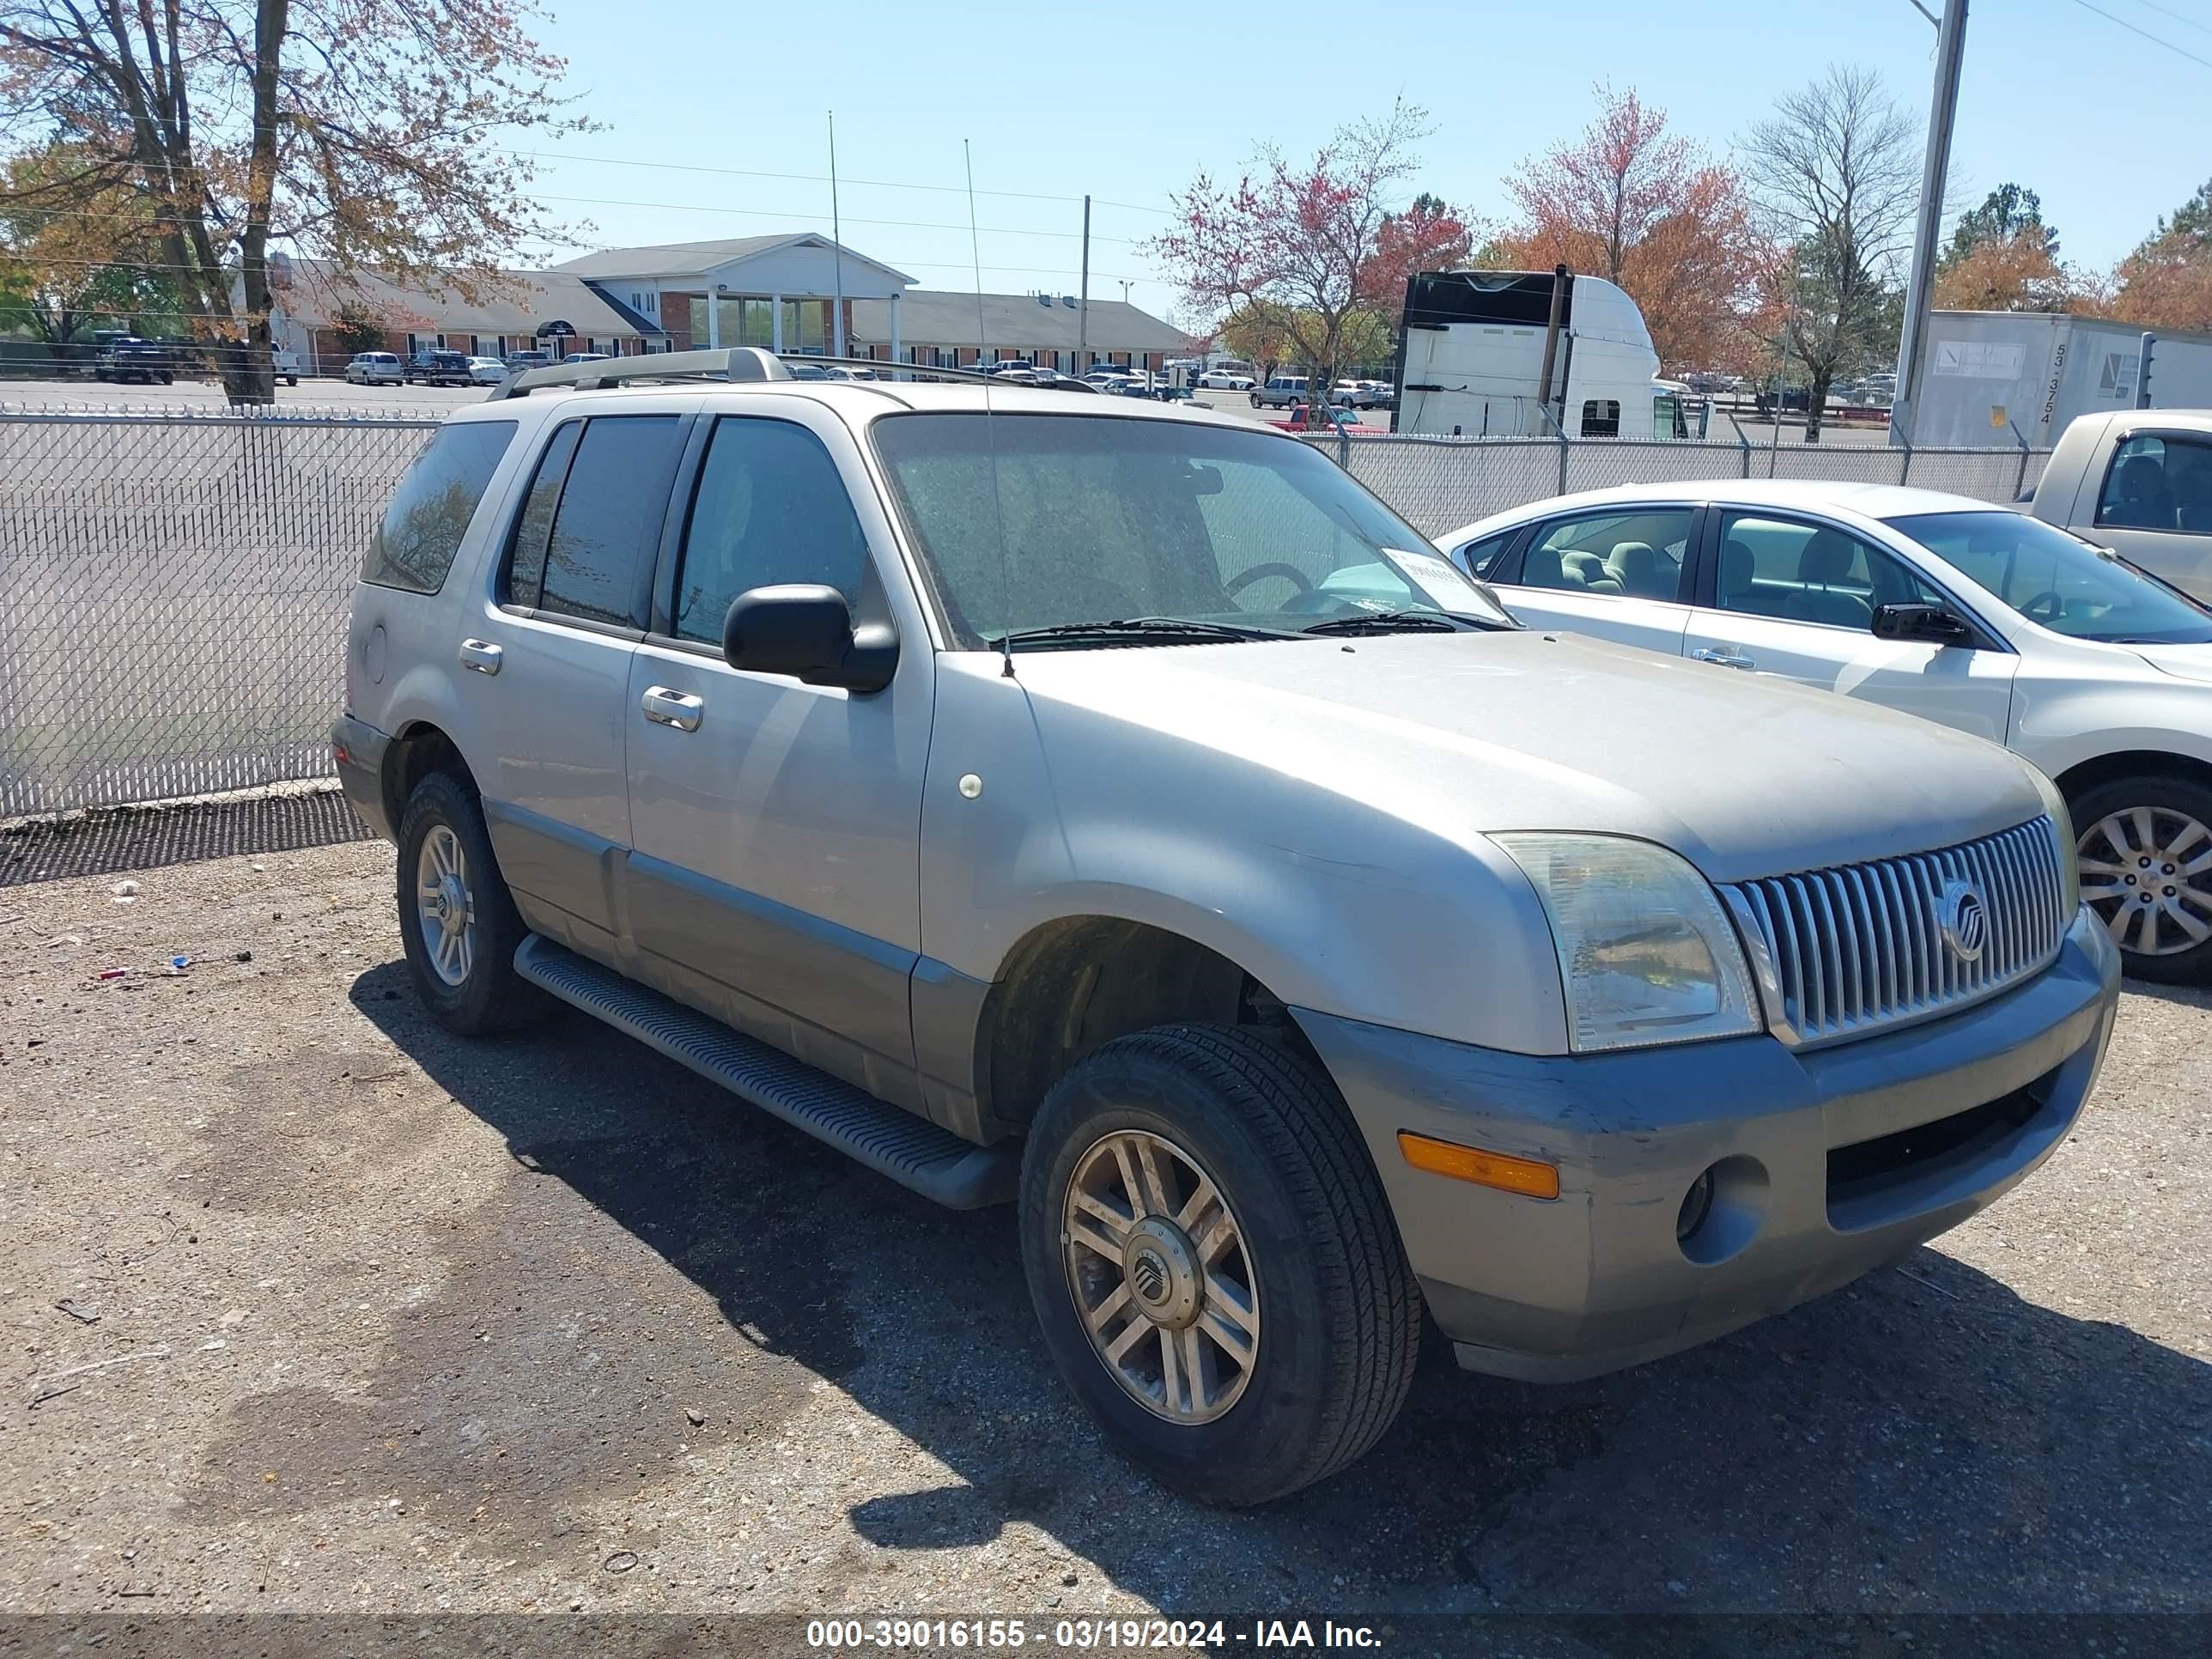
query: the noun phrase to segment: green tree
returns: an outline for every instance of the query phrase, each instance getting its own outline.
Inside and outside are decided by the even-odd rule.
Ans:
[[[1977,250],[1990,243],[2019,244],[2055,263],[2059,246],[2057,234],[2043,221],[2039,194],[2009,181],[1990,192],[1982,204],[1961,216],[1947,246],[1939,255],[1937,269],[1940,274],[1972,256]]]

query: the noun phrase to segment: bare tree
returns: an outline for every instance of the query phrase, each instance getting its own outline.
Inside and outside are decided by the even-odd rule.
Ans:
[[[528,0],[485,5],[469,0],[0,0],[0,155],[60,143],[82,164],[6,205],[13,211],[81,212],[86,202],[125,191],[142,210],[118,222],[155,249],[196,333],[223,350],[225,386],[235,401],[271,399],[269,262],[272,245],[475,296],[496,280],[496,259],[520,240],[547,234],[529,195],[527,166],[494,146],[500,132],[562,132],[579,128],[556,88],[565,65],[530,39]]]
[[[1753,124],[1742,146],[1746,176],[1777,240],[1796,251],[1771,283],[1767,301],[1788,352],[1803,362],[1811,379],[1804,441],[1819,442],[1823,404],[1832,380],[1879,350],[1896,314],[1891,298],[1917,203],[1920,165],[1918,128],[1898,107],[1876,71],[1833,65],[1818,81],[1778,101],[1774,116]]]

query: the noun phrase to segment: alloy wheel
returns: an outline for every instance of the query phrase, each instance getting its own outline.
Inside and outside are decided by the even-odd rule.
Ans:
[[[1179,1424],[1205,1423],[1223,1415],[1240,1400],[1253,1374],[1261,1332],[1257,1280],[1240,1225],[1222,1194],[1191,1154],[1163,1135],[1119,1129],[1097,1140],[1077,1161],[1065,1199],[1062,1239],[1067,1279],[1083,1325],[1097,1355],[1130,1396],[1157,1415]]]
[[[2144,805],[2112,812],[2087,826],[2078,836],[2077,848],[2082,897],[2104,921],[2112,938],[2123,950],[2143,956],[2168,956],[2191,950],[2212,937],[2212,830],[2183,811]]]
[[[466,854],[455,830],[443,823],[433,824],[423,838],[417,859],[417,903],[422,942],[433,971],[448,986],[459,987],[466,981],[474,962],[477,937],[476,904],[469,885]]]

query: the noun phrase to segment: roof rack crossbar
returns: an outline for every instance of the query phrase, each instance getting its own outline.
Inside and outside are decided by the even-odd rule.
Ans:
[[[736,382],[787,381],[794,378],[787,364],[809,364],[868,369],[889,381],[899,377],[980,383],[1012,388],[1052,389],[1029,382],[1004,380],[977,368],[943,366],[799,352],[775,353],[760,347],[732,347],[645,355],[533,368],[512,376],[491,392],[491,399],[525,396],[534,390],[558,387],[587,390],[629,383],[705,380]]]
[[[491,393],[493,399],[525,396],[535,390],[554,387],[593,389],[639,380],[708,380],[737,382],[781,381],[793,378],[776,356],[761,348],[743,346],[640,356],[576,363],[551,364],[511,376]]]

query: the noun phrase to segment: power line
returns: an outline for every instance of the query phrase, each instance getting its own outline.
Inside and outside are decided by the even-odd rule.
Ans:
[[[532,201],[667,211],[708,213],[819,224],[828,222],[824,215],[725,207],[715,205],[576,197],[531,191],[525,192]],[[140,216],[116,213],[99,213],[79,208],[26,209],[6,210],[9,217],[39,216],[137,222]],[[921,228],[964,233],[969,227],[945,222],[856,218],[850,222],[882,228]],[[1081,233],[1006,227],[981,227],[981,234],[1047,238],[1080,241]],[[1094,235],[1091,240],[1135,247],[1138,240]]]
[[[830,183],[828,176],[742,169],[694,164],[577,155],[567,152],[517,151],[506,152],[518,158],[544,161],[566,161],[718,175],[823,184]],[[1083,198],[1079,196],[980,189],[975,194],[1003,198],[1049,202],[1079,205]],[[964,187],[860,179],[843,180],[848,184],[942,193],[964,194]],[[1170,209],[1097,198],[1099,204],[1130,211],[1173,216]]]
[[[90,270],[115,270],[137,272],[179,270],[200,271],[201,266],[166,262],[107,259],[101,260],[52,258],[7,255],[17,264]],[[1079,273],[1058,267],[987,265],[980,268],[993,272],[1066,277]],[[922,262],[902,259],[901,264],[923,270],[941,269],[967,271],[975,268],[969,262]],[[1107,279],[1139,284],[1158,282],[1158,278],[1142,276],[1125,278],[1112,273],[1103,273]],[[556,269],[544,267],[514,273],[526,277],[536,275],[570,275]],[[495,286],[496,276],[483,286]],[[226,266],[222,275],[235,274]]]
[[[2178,55],[2208,69],[2212,69],[2212,61],[2154,34],[2086,0],[2073,0],[2075,3],[2136,34]]]
[[[2159,3],[2159,0],[2138,0],[2140,3],[2175,21],[2208,33],[2212,33],[2212,25],[2191,17]]]

